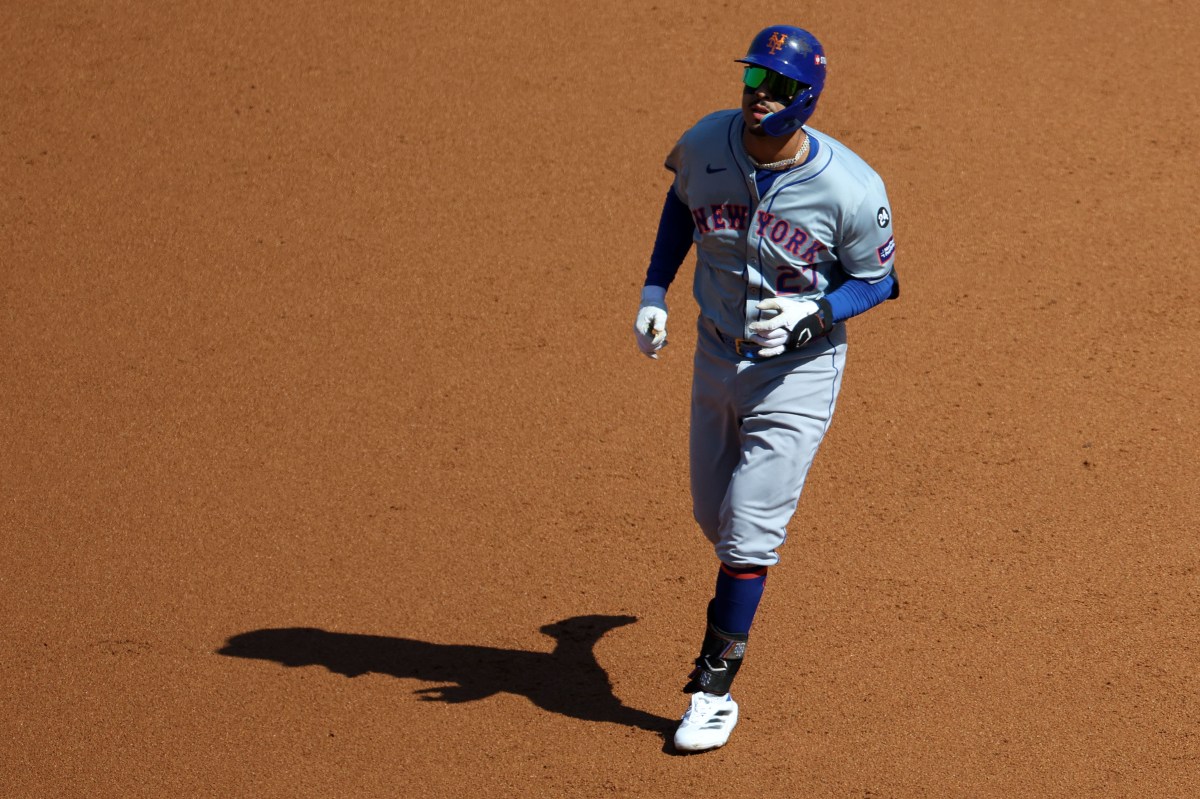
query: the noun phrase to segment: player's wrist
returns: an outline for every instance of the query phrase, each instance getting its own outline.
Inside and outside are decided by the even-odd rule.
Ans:
[[[830,303],[826,297],[822,296],[812,301],[817,305],[818,310],[815,315],[819,318],[822,327],[822,331],[826,333],[833,329],[835,324],[833,311]]]
[[[646,284],[641,291],[641,306],[649,305],[658,306],[664,305],[667,289],[661,286],[650,284]]]
[[[834,326],[832,309],[827,299],[821,297],[808,301],[816,308],[799,320],[789,334],[787,345],[787,349],[792,350],[800,349],[814,340],[831,332]]]

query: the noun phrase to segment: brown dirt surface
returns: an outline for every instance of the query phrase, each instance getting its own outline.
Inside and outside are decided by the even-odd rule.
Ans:
[[[827,3],[786,21],[787,13],[719,3],[201,2],[53,1],[0,6],[0,408],[3,412],[0,555],[0,794],[6,797],[534,797],[754,795],[769,797],[1193,797],[1200,794],[1200,547],[1197,542],[1198,207],[1200,18],[1186,2]],[[808,26],[827,44],[831,76],[813,125],[844,140],[884,175],[893,205],[903,297],[852,321],[850,361],[837,418],[816,463],[759,616],[738,691],[743,721],[725,749],[681,758],[665,743],[687,699],[678,691],[699,640],[716,561],[689,516],[686,447],[693,306],[684,276],[671,296],[672,344],[657,363],[638,355],[629,329],[668,178],[661,161],[679,133],[704,113],[738,103],[738,57],[755,31],[779,20]]]

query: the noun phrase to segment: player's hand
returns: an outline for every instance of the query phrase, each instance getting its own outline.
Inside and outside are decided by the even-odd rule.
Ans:
[[[638,346],[642,353],[653,359],[657,359],[657,352],[667,344],[666,335],[667,307],[665,301],[666,289],[658,286],[645,286],[642,290],[640,307],[635,321],[634,330]]]
[[[776,312],[772,318],[752,323],[749,327],[752,333],[751,340],[760,346],[758,357],[772,357],[804,346],[816,338],[829,332],[833,328],[831,308],[825,299],[811,300],[794,300],[783,298],[771,298],[758,303],[756,307],[759,311]]]

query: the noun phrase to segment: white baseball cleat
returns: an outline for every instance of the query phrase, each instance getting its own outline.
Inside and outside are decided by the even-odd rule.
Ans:
[[[720,696],[698,691],[692,695],[690,708],[685,712],[674,736],[675,748],[682,751],[701,751],[720,747],[726,743],[738,719],[738,706],[729,693]]]

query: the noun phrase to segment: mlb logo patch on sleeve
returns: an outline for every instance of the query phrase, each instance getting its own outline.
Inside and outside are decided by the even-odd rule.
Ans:
[[[883,265],[893,257],[895,248],[894,237],[889,237],[886,243],[877,249],[880,264]]]

